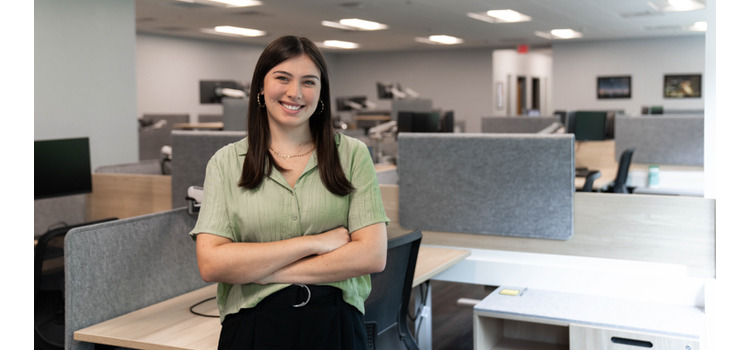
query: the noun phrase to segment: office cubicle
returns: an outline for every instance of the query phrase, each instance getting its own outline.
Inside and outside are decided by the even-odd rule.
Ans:
[[[633,163],[665,165],[704,166],[704,119],[702,115],[669,115],[634,117],[619,115],[615,120],[616,139],[616,156],[626,149],[634,147],[638,150],[633,155]]]
[[[401,133],[399,137],[399,160],[398,164],[399,190],[399,219],[402,227],[437,231],[557,239],[562,240],[569,239],[573,233],[574,160],[572,135],[495,134]]]
[[[540,116],[536,117],[522,116],[511,116],[507,117],[499,116],[495,116],[491,117],[482,117],[481,122],[481,133],[538,133],[553,125],[562,124],[560,116]]]
[[[248,116],[249,100],[246,98],[239,99],[235,98],[226,98],[222,100],[223,108],[223,114],[222,119],[224,131],[247,131],[247,120]]]
[[[185,207],[187,203],[186,199],[187,189],[191,186],[203,186],[205,175],[206,165],[215,152],[225,145],[238,141],[246,136],[246,132],[242,131],[181,131],[177,130],[172,132],[172,202],[173,208]]]

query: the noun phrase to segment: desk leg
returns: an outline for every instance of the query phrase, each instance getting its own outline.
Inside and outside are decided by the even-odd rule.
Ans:
[[[420,350],[432,350],[432,326],[431,297],[431,287],[429,281],[426,281],[416,288],[415,303],[416,311],[417,313],[415,323],[415,337]]]

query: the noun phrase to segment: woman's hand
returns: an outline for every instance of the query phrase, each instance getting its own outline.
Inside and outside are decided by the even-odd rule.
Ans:
[[[315,284],[339,281],[358,276],[382,271],[385,267],[387,251],[387,238],[386,227],[384,223],[378,223],[363,228],[349,234],[351,241],[325,254],[314,254],[283,267],[257,280],[256,283],[264,284],[271,283],[300,283]],[[323,235],[339,235],[340,233],[332,232],[342,228],[338,228],[323,234],[302,237],[315,237]]]
[[[342,226],[316,235],[309,235],[305,237],[314,238],[319,247],[317,253],[319,255],[331,252],[343,246],[351,241],[349,230]]]

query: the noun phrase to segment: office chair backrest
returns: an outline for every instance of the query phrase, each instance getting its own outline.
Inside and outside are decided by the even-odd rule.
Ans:
[[[613,189],[612,189],[614,193],[629,193],[626,185],[630,166],[635,148],[629,148],[621,154],[619,162],[617,175],[614,182]]]
[[[115,220],[117,218],[108,218],[100,220],[55,228],[48,231],[40,237],[35,247],[34,262],[35,275],[34,280],[35,327],[35,346],[47,348],[64,348],[64,268],[63,245],[65,235],[74,228]],[[63,262],[56,268],[45,268],[49,263],[52,267],[57,259]]]
[[[592,170],[594,171],[588,171],[586,174],[585,178],[585,182],[580,192],[592,192],[593,190],[593,185],[595,180],[601,177],[601,172],[596,170]]]
[[[420,229],[407,234],[389,240],[388,245],[387,262],[384,271],[371,275],[372,291],[365,303],[365,321],[368,326],[368,333],[373,330],[370,326],[375,325],[374,334],[368,334],[374,342],[370,349],[418,349],[417,345],[407,326],[407,318],[416,262],[422,235]]]

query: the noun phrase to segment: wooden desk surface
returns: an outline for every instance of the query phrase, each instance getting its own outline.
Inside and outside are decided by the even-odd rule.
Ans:
[[[178,129],[194,129],[215,130],[223,130],[223,122],[202,122],[200,123],[175,123],[173,128]]]
[[[631,195],[600,193],[575,193],[574,198],[574,233],[571,239],[564,241],[556,240],[423,230],[422,245],[509,251],[615,259],[685,265],[690,277],[715,278],[715,200],[705,198],[650,195]],[[398,185],[381,185],[380,187],[386,213],[391,220],[388,227],[389,235],[409,230],[400,226],[398,215]]]
[[[189,311],[192,305],[216,295],[216,285],[210,285],[165,301],[83,329],[74,332],[74,340],[138,349],[172,350],[179,349],[202,350],[216,349],[221,328],[219,319],[194,315]],[[413,285],[416,286],[469,256],[470,250],[422,246],[419,252]],[[196,307],[194,311],[208,315],[219,315],[215,301],[211,300]]]

